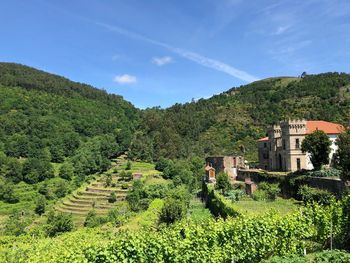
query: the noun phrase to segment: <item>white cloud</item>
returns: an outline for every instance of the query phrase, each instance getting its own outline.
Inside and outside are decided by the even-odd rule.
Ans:
[[[153,57],[152,59],[152,63],[153,63],[159,66],[162,66],[173,62],[173,61],[172,57],[166,56],[162,57]]]
[[[130,31],[124,29],[119,27],[113,26],[103,23],[98,23],[97,21],[96,25],[103,27],[109,30],[128,37],[131,38],[150,43],[154,45],[162,47],[167,49],[174,53],[178,54],[186,59],[194,62],[202,66],[210,68],[222,72],[246,82],[252,82],[258,80],[258,78],[248,73],[223,62],[203,56],[197,53],[174,47],[166,43],[158,41]]]
[[[126,74],[122,74],[124,75],[118,75],[114,77],[113,81],[118,83],[121,84],[133,84],[137,82],[137,78],[134,76]]]

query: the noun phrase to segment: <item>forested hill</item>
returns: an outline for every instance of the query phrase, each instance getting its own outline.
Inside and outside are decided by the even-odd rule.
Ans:
[[[302,78],[285,77],[281,78],[272,78],[255,82],[241,87],[235,88],[206,100],[202,99],[196,102],[184,104],[177,104],[163,111],[157,108],[148,109],[143,112],[142,132],[137,133],[132,148],[138,149],[130,153],[138,154],[145,158],[157,158],[164,156],[171,158],[177,158],[192,155],[215,155],[236,153],[240,155],[244,153],[249,160],[256,160],[256,139],[265,135],[265,130],[268,125],[277,121],[290,118],[304,118],[308,119],[333,121],[345,124],[350,112],[350,75],[342,73],[326,73],[317,75],[307,75]]]
[[[52,162],[60,162],[72,155],[81,143],[91,138],[108,134],[116,137],[121,150],[129,150],[129,156],[133,159],[156,160],[161,157],[172,158],[184,158],[192,156],[199,156],[229,154],[244,154],[250,162],[256,160],[256,140],[265,135],[267,125],[283,119],[298,118],[333,121],[345,124],[350,114],[350,75],[343,73],[327,73],[316,75],[307,75],[302,78],[286,77],[266,79],[236,88],[210,98],[184,104],[177,104],[167,109],[153,108],[140,111],[117,95],[112,95],[88,85],[74,82],[64,78],[18,64],[8,63],[0,63],[0,151],[4,151],[7,155],[17,157],[30,157],[37,154],[37,148],[49,150]]]
[[[8,156],[21,157],[31,157],[37,155],[38,149],[47,149],[50,153],[54,162],[61,162],[66,156],[71,156],[81,143],[93,137],[110,134],[116,137],[122,150],[126,150],[130,142],[133,133],[139,121],[139,110],[119,96],[108,94],[104,91],[51,74],[22,65],[11,63],[0,63],[0,151],[4,151]]]

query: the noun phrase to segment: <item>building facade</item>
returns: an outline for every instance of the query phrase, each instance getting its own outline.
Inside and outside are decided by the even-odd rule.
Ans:
[[[276,125],[272,125],[267,132],[268,137],[258,140],[258,144],[259,168],[267,170],[280,171],[295,171],[303,169],[312,170],[313,166],[311,162],[309,153],[303,153],[301,150],[301,144],[306,135],[318,130],[324,131],[328,136],[332,143],[329,159],[332,160],[334,153],[338,150],[335,142],[339,134],[344,130],[343,126],[338,124],[324,121],[288,120],[290,121],[283,121]]]
[[[211,167],[214,168],[215,173],[217,174],[221,172],[224,172],[234,181],[237,175],[237,169],[241,168],[245,168],[245,162],[243,157],[241,156],[218,156],[214,157],[207,157],[206,160],[207,168]]]

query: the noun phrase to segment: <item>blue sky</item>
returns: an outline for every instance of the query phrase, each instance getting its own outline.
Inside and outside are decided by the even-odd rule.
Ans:
[[[134,0],[30,0],[26,1],[12,0],[1,0],[0,5],[0,61],[15,62],[21,63],[64,76],[75,81],[84,82],[120,95],[140,108],[155,106],[167,107],[177,102],[182,103],[220,93],[232,87],[273,76],[297,76],[303,72],[314,73],[333,71],[349,72],[350,64],[350,0],[286,0],[282,1],[262,0]]]

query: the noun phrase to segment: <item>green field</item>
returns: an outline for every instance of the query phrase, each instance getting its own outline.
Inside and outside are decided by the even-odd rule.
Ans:
[[[281,215],[285,215],[297,211],[299,207],[300,202],[296,201],[293,199],[286,199],[278,198],[274,201],[256,201],[248,197],[246,197],[241,200],[234,203],[232,205],[238,212],[244,215],[260,215],[271,211],[276,212]]]

